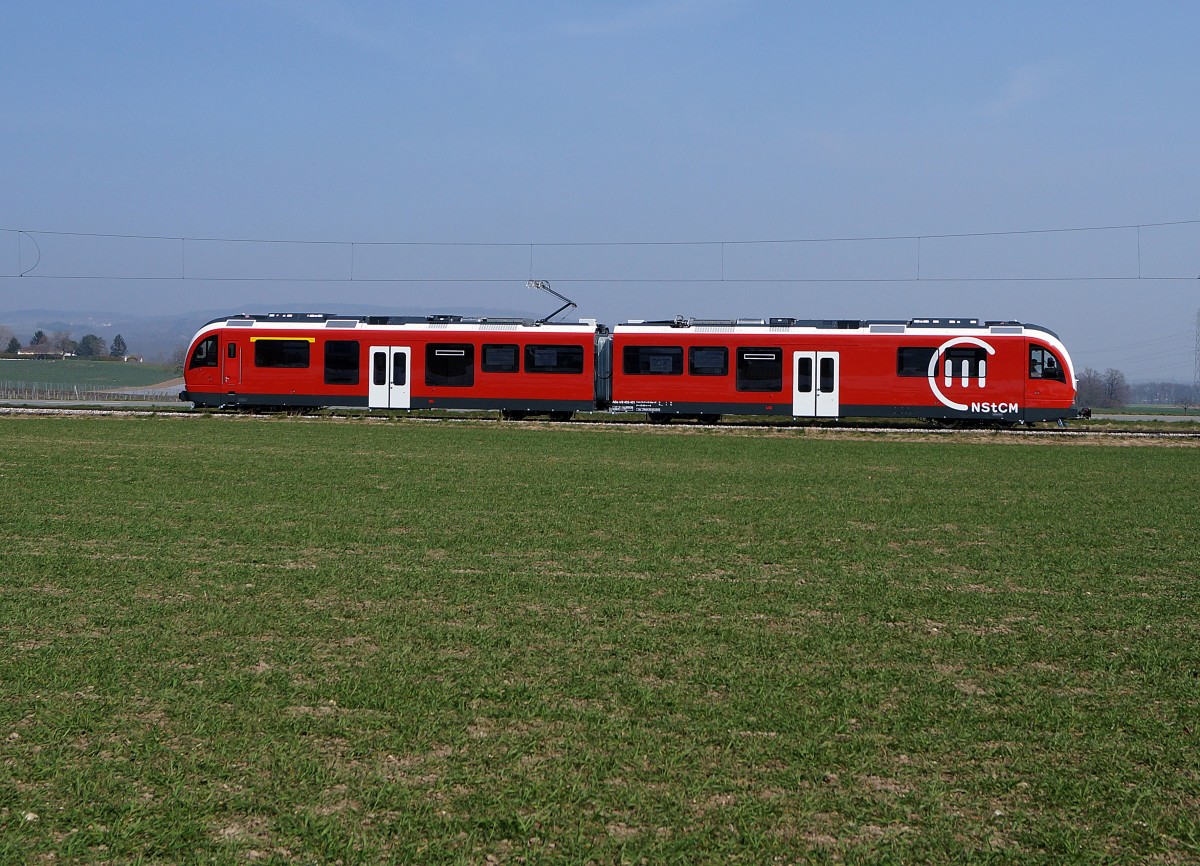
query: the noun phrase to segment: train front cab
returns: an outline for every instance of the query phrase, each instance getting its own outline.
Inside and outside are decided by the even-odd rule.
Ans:
[[[1075,394],[1074,379],[1070,358],[1060,340],[1039,327],[1005,322],[925,335],[910,327],[896,344],[895,413],[898,417],[923,417],[939,423],[1006,426],[1014,424],[1064,420],[1070,417]]]
[[[890,344],[889,351],[895,352],[895,376],[890,387],[894,394],[894,413],[898,417],[923,417],[941,424],[993,425],[1061,421],[1070,417],[1075,393],[1071,362],[1061,341],[1041,328],[1005,322],[923,334],[920,328],[907,327],[903,336]],[[869,414],[887,414],[887,406],[871,406]],[[857,411],[864,407],[854,406],[851,414],[868,414]]]
[[[186,389],[179,397],[199,407],[214,408],[234,407],[278,409],[287,408],[314,408],[324,406],[365,407],[368,400],[361,376],[362,344],[359,333],[348,330],[326,333],[316,330],[270,329],[269,325],[248,318],[229,320],[200,331],[189,350],[185,368]]]
[[[179,395],[181,400],[191,402],[197,407],[215,408],[221,405],[221,385],[222,375],[220,351],[220,340],[216,331],[202,332],[193,341],[186,354],[184,372],[185,388]]]
[[[1072,409],[1077,393],[1073,364],[1063,344],[1045,334],[1038,334],[1027,339],[1028,361],[1028,371],[1026,381],[1024,419],[1029,422],[1046,421],[1064,421],[1074,414]]]

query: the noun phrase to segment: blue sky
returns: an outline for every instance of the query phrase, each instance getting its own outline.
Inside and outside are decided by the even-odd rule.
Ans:
[[[676,315],[839,318],[961,315],[1034,321],[1058,330],[1082,366],[1119,367],[1132,379],[1192,380],[1200,274],[1200,5],[1192,3],[802,3],[705,0],[390,3],[337,0],[90,3],[46,1],[2,7],[4,100],[0,124],[0,309],[274,310],[286,305],[351,313],[357,305],[548,312],[546,303],[523,286],[527,278],[547,279],[579,303],[579,314],[607,321]],[[214,243],[210,238],[346,242],[309,245]],[[1015,235],[986,233],[1139,225],[1131,229]],[[183,242],[84,237],[69,233],[186,238]],[[395,242],[464,246],[375,246]]]

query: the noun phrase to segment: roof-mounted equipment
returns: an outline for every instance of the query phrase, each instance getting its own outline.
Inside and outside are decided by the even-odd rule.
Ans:
[[[547,324],[556,316],[570,309],[577,307],[576,303],[567,298],[563,295],[553,290],[548,281],[540,280],[528,280],[527,287],[537,290],[543,291],[555,297],[564,302],[564,304],[547,316],[538,320],[538,324]]]

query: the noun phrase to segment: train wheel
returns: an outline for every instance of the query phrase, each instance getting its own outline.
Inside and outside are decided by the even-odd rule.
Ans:
[[[718,424],[722,416],[718,414],[702,414],[698,416],[699,422],[705,424]]]
[[[672,415],[668,413],[659,413],[655,412],[653,413],[648,413],[648,418],[651,423],[660,424],[665,424],[670,423],[672,419]]]
[[[570,411],[553,411],[549,413],[549,419],[552,421],[561,422],[570,421],[573,417],[574,413]]]
[[[518,410],[501,410],[501,420],[516,421],[524,420],[526,413]]]

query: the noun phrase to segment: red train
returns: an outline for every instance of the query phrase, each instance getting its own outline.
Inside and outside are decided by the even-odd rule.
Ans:
[[[983,322],[973,319],[920,319],[888,321],[770,319],[633,321],[610,328],[588,319],[575,323],[451,316],[406,317],[287,313],[237,316],[212,321],[198,331],[188,350],[182,399],[200,407],[314,408],[318,407],[492,409],[511,419],[537,414],[565,420],[580,411],[644,413],[658,422],[682,417],[714,421],[727,414],[803,418],[878,417],[920,418],[953,423],[1026,423],[1074,418],[1075,376],[1071,359],[1060,339],[1046,328],[1011,321]]]

